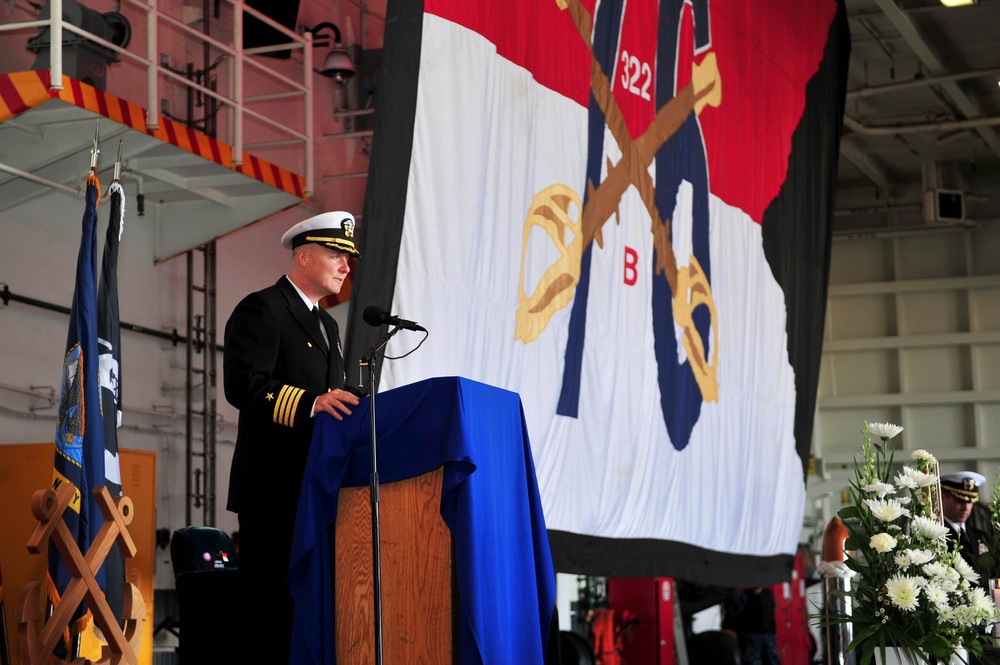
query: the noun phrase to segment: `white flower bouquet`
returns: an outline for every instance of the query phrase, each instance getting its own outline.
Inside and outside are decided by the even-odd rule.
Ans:
[[[980,571],[994,579],[1000,578],[1000,472],[994,479],[994,483],[989,510],[989,523],[984,530],[985,550],[980,554],[979,567]]]
[[[861,460],[855,459],[855,476],[851,483],[852,504],[838,512],[848,530],[846,565],[856,573],[852,589],[852,610],[849,616],[829,617],[833,623],[853,622],[855,638],[846,650],[860,649],[860,664],[872,663],[876,650],[883,653],[888,646],[902,650],[912,662],[948,661],[958,648],[977,655],[993,640],[984,633],[1000,616],[987,592],[978,585],[979,575],[947,541],[948,529],[941,517],[937,459],[923,449],[912,452],[913,465],[904,466],[893,475],[893,453],[887,442],[903,429],[887,423],[864,423]]]

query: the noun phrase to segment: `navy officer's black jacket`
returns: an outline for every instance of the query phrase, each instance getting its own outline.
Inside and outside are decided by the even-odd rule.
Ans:
[[[231,471],[227,509],[239,513],[246,511],[269,514],[293,521],[306,460],[313,430],[312,406],[319,394],[344,387],[345,373],[338,328],[333,318],[320,307],[320,315],[332,347],[328,350],[313,314],[284,275],[276,284],[247,296],[237,305],[226,326],[224,342],[224,386],[226,399],[239,410],[238,437]]]

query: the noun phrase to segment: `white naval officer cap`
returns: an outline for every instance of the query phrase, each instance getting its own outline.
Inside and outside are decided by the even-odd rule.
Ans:
[[[969,471],[962,471],[942,475],[940,479],[941,480],[942,490],[947,492],[959,500],[966,502],[977,502],[979,498],[978,488],[987,480],[984,476],[978,473]]]
[[[320,214],[297,223],[285,232],[281,240],[282,246],[286,249],[293,249],[307,243],[314,243],[358,257],[360,253],[354,240],[356,225],[355,217],[350,213],[345,211],[334,211]]]

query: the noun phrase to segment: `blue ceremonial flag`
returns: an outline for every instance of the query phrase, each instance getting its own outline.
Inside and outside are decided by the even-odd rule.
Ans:
[[[98,371],[99,367],[96,289],[97,276],[96,245],[97,205],[100,187],[97,177],[92,174],[87,180],[86,205],[82,221],[82,235],[78,259],[76,280],[62,372],[60,404],[56,432],[53,490],[65,483],[70,483],[78,489],[64,517],[65,524],[74,534],[81,551],[86,554],[104,519],[92,497],[93,488],[105,483],[105,444]],[[57,603],[70,579],[70,573],[52,544],[49,551],[50,599]],[[88,624],[86,605],[81,604],[70,630],[76,635]],[[100,571],[96,579],[104,588],[104,573]]]
[[[122,412],[121,352],[117,270],[119,245],[124,229],[124,193],[121,184],[116,181],[110,187],[110,215],[104,248],[97,300],[98,322],[98,344],[104,439],[104,482],[111,497],[116,498],[122,495],[117,429],[121,426]],[[124,558],[120,549],[112,547],[105,561],[106,581],[105,593],[110,607],[121,626],[122,586],[125,581]]]

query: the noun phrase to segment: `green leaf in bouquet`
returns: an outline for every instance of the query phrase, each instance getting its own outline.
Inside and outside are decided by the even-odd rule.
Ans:
[[[862,549],[867,543],[867,539],[860,534],[853,533],[845,540],[844,549],[850,551],[854,551]]]
[[[861,517],[861,511],[856,505],[850,505],[840,509],[837,514],[845,524],[850,519],[857,519]]]
[[[946,661],[950,658],[954,650],[954,646],[949,641],[939,634],[928,634],[921,640],[921,647],[923,651],[932,656],[941,660]]]

